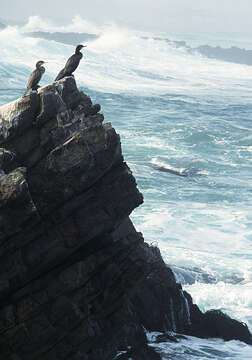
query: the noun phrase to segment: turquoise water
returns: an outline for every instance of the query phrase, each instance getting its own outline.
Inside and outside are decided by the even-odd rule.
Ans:
[[[125,159],[132,170],[145,200],[144,204],[133,212],[131,217],[138,230],[143,233],[146,241],[158,245],[166,262],[172,267],[177,278],[190,293],[202,310],[220,308],[233,317],[247,323],[252,331],[252,155],[252,67],[208,59],[196,54],[190,54],[183,48],[177,49],[163,41],[142,38],[142,34],[124,29],[111,27],[99,29],[100,38],[89,44],[82,62],[75,75],[78,85],[96,102],[101,103],[106,122],[111,122],[120,135]],[[42,85],[52,80],[73,51],[73,47],[40,39],[24,38],[21,28],[9,28],[0,32],[0,106],[23,95],[28,75],[38,59],[48,61],[46,74],[41,81]],[[201,342],[191,338],[180,348],[163,345],[161,350],[165,358],[182,359],[250,359],[251,348],[239,342],[225,343],[215,340]],[[221,43],[233,45],[230,39],[221,34]],[[199,352],[199,347],[211,349],[205,355]],[[204,43],[204,38],[192,37],[194,42]],[[220,354],[210,352],[214,348],[219,348]],[[239,45],[239,40],[235,37],[235,45]],[[215,45],[220,40],[216,36]]]

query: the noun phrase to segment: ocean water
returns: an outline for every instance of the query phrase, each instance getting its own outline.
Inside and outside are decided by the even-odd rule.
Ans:
[[[196,53],[191,55],[185,48],[177,48],[163,40],[154,40],[159,34],[146,34],[112,25],[99,27],[78,17],[64,27],[60,27],[34,16],[24,27],[8,27],[0,32],[0,106],[23,95],[29,74],[38,60],[48,61],[41,85],[51,82],[75,48],[71,46],[36,38],[25,37],[23,32],[36,30],[65,32],[72,31],[94,33],[99,35],[98,39],[89,43],[84,51],[84,57],[75,75],[79,87],[92,97],[93,102],[101,103],[106,122],[111,122],[120,135],[125,159],[132,170],[145,200],[144,204],[133,212],[131,217],[137,229],[143,233],[146,241],[158,245],[166,262],[171,266],[177,279],[190,294],[202,310],[221,309],[234,318],[246,322],[252,332],[252,128],[252,67],[205,58]],[[190,337],[178,344],[160,344],[159,349],[165,359],[183,360],[224,359],[236,359],[243,360],[252,358],[252,348],[238,341],[224,342],[220,340],[201,340]],[[185,40],[192,44],[202,44],[249,47],[249,42],[243,37],[220,34],[214,35],[162,34],[162,38]]]

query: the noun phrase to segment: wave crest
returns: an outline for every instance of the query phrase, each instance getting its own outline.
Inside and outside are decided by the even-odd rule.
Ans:
[[[89,33],[99,34],[101,30],[101,27],[99,27],[93,23],[84,19],[81,16],[77,15],[72,19],[70,24],[62,26],[63,25],[57,25],[53,23],[48,19],[44,19],[38,16],[30,16],[27,22],[24,26],[20,28],[20,31],[24,33],[27,32],[41,31],[52,32],[58,32],[65,33],[69,32],[84,33],[88,32]]]

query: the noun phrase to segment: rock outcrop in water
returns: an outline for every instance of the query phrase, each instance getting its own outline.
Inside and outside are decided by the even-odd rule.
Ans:
[[[135,180],[122,155],[119,136],[109,123],[104,124],[99,104],[93,105],[89,97],[77,89],[74,78],[67,77],[0,108],[0,334],[0,358],[7,360],[41,360],[86,359],[91,360],[134,359],[138,360],[161,359],[152,347],[148,347],[145,330],[165,332],[170,330],[205,337],[217,336],[225,338],[225,319],[219,320],[223,313],[202,314],[189,295],[176,283],[173,273],[164,263],[158,249],[145,243],[141,234],[136,231],[129,218],[130,213],[144,201],[137,188]],[[243,324],[229,322],[228,330],[233,327],[234,331],[230,338],[251,342],[251,335]]]
[[[196,47],[192,47],[184,41],[178,41],[157,37],[152,38],[159,41],[164,41],[172,46],[179,48],[185,48],[189,53],[193,54],[198,53],[202,55],[211,59],[215,59],[233,63],[242,64],[252,66],[252,50],[248,50],[234,46],[227,48],[223,48],[219,46],[201,45]],[[150,39],[147,37],[142,37],[145,39]]]

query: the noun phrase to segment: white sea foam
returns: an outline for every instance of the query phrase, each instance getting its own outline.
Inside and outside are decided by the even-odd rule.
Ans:
[[[30,16],[26,24],[20,28],[20,31],[24,33],[29,32],[39,31],[50,32],[58,32],[65,33],[69,32],[86,33],[90,33],[99,34],[102,28],[100,25],[100,27],[90,21],[88,21],[77,14],[72,20],[70,24],[62,25],[57,25],[48,19],[44,19],[38,16]]]
[[[204,311],[211,309],[220,309],[229,315],[237,319],[237,320],[245,322],[250,327],[250,331],[252,331],[252,315],[251,311],[252,305],[252,282],[246,283],[231,284],[223,281],[213,284],[196,283],[192,285],[185,285],[184,287],[193,297],[195,303]]]
[[[158,350],[162,357],[162,360],[195,360],[193,359],[201,360],[205,360],[209,359],[216,360],[235,360],[233,359],[242,360],[251,360],[251,346],[245,344],[239,341],[233,341],[225,342],[219,339],[199,339],[194,337],[188,336],[184,339],[181,339],[178,343],[170,342],[168,346],[167,342],[155,343],[155,339],[161,333],[155,332],[150,333],[146,333],[151,346]]]
[[[187,176],[199,174],[199,171],[188,168],[183,168],[175,167],[163,161],[158,160],[157,158],[153,158],[151,161],[151,162],[157,169],[161,169],[163,171],[169,172],[173,174],[176,174],[180,176]]]
[[[55,25],[36,16],[30,18],[24,27],[8,27],[0,32],[0,59],[15,64],[21,64],[32,68],[38,57],[48,60],[47,73],[53,78],[73,51],[73,47],[45,40],[24,37],[22,33],[36,30],[70,32],[68,31],[95,33],[101,36],[95,41],[88,43],[88,48],[84,51],[86,55],[85,59],[80,65],[76,73],[80,82],[93,89],[115,93],[126,92],[149,95],[156,94],[164,94],[168,92],[193,94],[207,94],[214,93],[218,94],[231,86],[235,91],[251,93],[252,68],[251,67],[208,59],[187,53],[185,49],[178,49],[163,41],[143,38],[134,31],[119,28],[113,25],[97,27],[78,16],[74,18],[70,24],[63,27]]]

